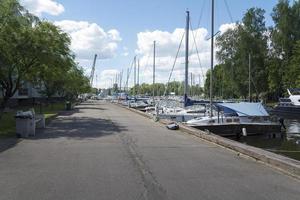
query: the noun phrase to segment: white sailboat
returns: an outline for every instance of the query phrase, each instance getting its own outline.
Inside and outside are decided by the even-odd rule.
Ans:
[[[224,136],[233,136],[244,133],[248,135],[252,135],[274,133],[279,133],[281,130],[281,126],[278,122],[274,122],[261,103],[238,102],[240,103],[219,103],[214,105],[217,114],[211,117],[203,117],[190,120],[186,122],[187,125],[201,130],[207,130],[213,133]]]
[[[195,119],[190,120],[186,122],[187,125],[201,130],[207,130],[216,134],[227,136],[241,134],[243,130],[243,132],[247,132],[249,135],[254,134],[273,133],[277,133],[281,131],[281,126],[279,122],[273,122],[267,112],[264,108],[261,103],[242,102],[240,103],[218,103],[214,104],[212,99],[213,95],[212,92],[213,84],[212,80],[213,75],[214,45],[214,0],[212,0],[212,4],[211,43],[211,65],[210,88],[210,108],[209,117],[199,117]],[[212,114],[217,113],[217,116]]]

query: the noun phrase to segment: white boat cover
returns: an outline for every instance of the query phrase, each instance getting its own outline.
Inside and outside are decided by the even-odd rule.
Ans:
[[[221,108],[224,112],[231,113],[235,112],[238,116],[269,116],[269,115],[261,103],[260,103],[241,102],[237,103],[218,103],[217,106]]]

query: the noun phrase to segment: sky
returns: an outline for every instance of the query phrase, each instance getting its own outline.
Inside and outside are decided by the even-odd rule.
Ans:
[[[109,88],[115,80],[117,74],[123,71],[122,86],[126,84],[128,69],[132,69],[130,73],[128,84],[131,87],[134,83],[134,68],[132,67],[133,59],[136,55],[139,61],[140,71],[139,83],[152,83],[153,41],[156,40],[156,82],[167,82],[174,62],[175,66],[170,80],[182,81],[184,77],[184,41],[181,47],[175,63],[175,57],[184,33],[186,10],[190,11],[191,22],[189,62],[189,72],[193,73],[193,84],[204,83],[205,74],[210,65],[210,53],[211,11],[211,0],[20,0],[21,4],[28,10],[42,19],[52,22],[70,35],[71,39],[71,49],[76,57],[76,61],[84,68],[86,75],[90,75],[94,54],[98,55],[97,59],[93,86],[99,88]],[[215,32],[219,31],[222,33],[230,28],[234,27],[234,23],[241,20],[245,12],[252,7],[263,8],[266,12],[266,26],[272,26],[271,12],[278,0],[215,0]]]

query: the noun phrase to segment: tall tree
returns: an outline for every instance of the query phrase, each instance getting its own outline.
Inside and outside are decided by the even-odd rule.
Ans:
[[[273,11],[271,15],[274,22],[274,27],[270,27],[271,39],[271,45],[270,58],[268,66],[268,78],[269,88],[275,97],[282,96],[284,89],[284,82],[283,77],[285,73],[285,66],[287,66],[289,58],[292,54],[293,45],[294,41],[293,32],[293,16],[292,9],[289,4],[289,0],[280,0],[277,4],[273,9]]]
[[[73,56],[69,48],[70,44],[70,40],[69,36],[54,25],[48,22],[40,22],[36,27],[36,35],[41,35],[40,43],[44,46],[48,46],[47,53],[43,54],[44,58],[40,58],[40,66],[31,74],[30,81],[37,83],[41,86],[41,93],[48,98],[48,99],[54,95],[59,93],[62,87],[61,87],[65,82],[65,76],[70,69],[75,65]]]
[[[16,0],[1,0],[0,5],[0,75],[0,83],[2,98],[0,101],[0,118],[3,109],[8,101],[15,93],[21,85],[21,81],[27,77],[27,75],[31,73],[37,62],[39,53],[42,51],[37,45],[38,41],[34,39],[35,35],[33,31],[35,25],[39,20],[35,17],[27,12]]]
[[[284,76],[285,86],[288,88],[300,88],[300,40],[298,40],[294,46],[293,54],[292,55],[289,63],[287,67],[285,77]]]
[[[251,55],[252,70],[251,71],[251,85],[255,92],[257,99],[259,95],[267,91],[267,82],[266,77],[267,73],[266,66],[266,57],[268,52],[267,43],[267,35],[266,37],[267,30],[265,25],[264,10],[259,8],[250,8],[245,14],[241,23],[238,23],[235,28],[228,30],[217,38],[216,44],[219,49],[217,53],[217,58],[223,65],[218,69],[224,76],[223,80],[226,81],[226,87],[230,87],[232,95],[227,94],[227,96],[235,97],[236,96],[247,98],[249,91],[244,89],[248,87],[248,77],[249,73],[248,67],[249,55]],[[210,73],[206,74],[210,76]],[[225,91],[223,87],[223,92]]]

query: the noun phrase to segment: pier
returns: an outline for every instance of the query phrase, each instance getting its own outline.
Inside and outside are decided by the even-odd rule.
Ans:
[[[180,131],[172,131],[167,129],[162,125],[119,106],[102,101],[89,101],[76,107],[75,110],[63,113],[49,124],[46,129],[39,131],[36,137],[23,140],[14,146],[4,149],[0,154],[0,184],[1,190],[0,199],[104,199],[108,200],[123,199],[158,199],[209,199],[213,200],[220,199],[224,200],[241,199],[298,199],[300,194],[299,181],[274,169],[247,157],[240,156],[235,152],[205,141]]]

